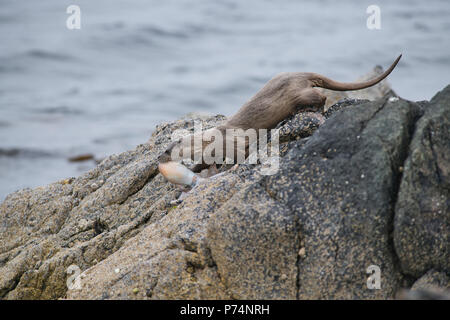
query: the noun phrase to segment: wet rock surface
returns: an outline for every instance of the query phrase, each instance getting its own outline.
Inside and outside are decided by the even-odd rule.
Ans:
[[[85,175],[60,181],[44,187],[22,190],[8,196],[0,206],[0,298],[7,299],[334,299],[375,299],[394,298],[401,288],[424,287],[426,282],[442,290],[448,290],[449,260],[449,136],[450,86],[428,102],[416,103],[379,95],[359,97],[376,101],[347,100],[329,108],[322,118],[304,114],[291,117],[279,125],[281,155],[278,172],[274,175],[262,175],[261,165],[240,165],[207,180],[195,187],[178,206],[170,204],[182,193],[157,172],[157,159],[169,144],[171,133],[180,128],[193,130],[192,118],[159,125],[148,142],[131,151],[109,157]],[[367,267],[377,265],[381,272],[381,289],[369,289]],[[217,125],[224,117],[201,117],[206,128]],[[72,264],[80,272],[78,284],[67,270]]]

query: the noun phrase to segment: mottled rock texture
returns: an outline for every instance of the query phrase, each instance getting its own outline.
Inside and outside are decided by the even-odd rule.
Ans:
[[[400,186],[396,208],[394,240],[395,246],[403,271],[412,276],[419,277],[429,270],[434,269],[450,273],[450,122],[450,88],[448,87],[436,95],[429,103],[423,103],[425,113],[416,124],[414,135],[408,150],[408,157],[405,163],[403,176]]]
[[[177,207],[170,203],[182,193],[164,180],[157,170],[157,158],[169,144],[171,133],[180,128],[192,130],[193,122],[187,118],[158,126],[149,142],[127,152],[107,158],[94,169],[80,177],[68,179],[41,188],[21,190],[8,196],[0,206],[0,298],[7,299],[304,299],[376,299],[395,298],[401,288],[421,288],[429,285],[444,291],[448,289],[449,269],[449,130],[450,86],[428,102],[416,103],[379,95],[358,97],[375,101],[347,100],[327,109],[325,123],[307,114],[298,114],[279,124],[281,156],[278,173],[270,176],[261,175],[261,165],[240,165],[211,178],[195,187]],[[381,269],[381,290],[372,290],[367,287],[367,268],[373,264]],[[81,272],[79,289],[66,270],[75,264]],[[215,126],[224,117],[203,117],[204,128]]]
[[[410,290],[401,290],[397,296],[397,298],[401,299],[420,300],[450,300],[450,278],[446,272],[441,272],[431,269],[416,281],[414,283]]]

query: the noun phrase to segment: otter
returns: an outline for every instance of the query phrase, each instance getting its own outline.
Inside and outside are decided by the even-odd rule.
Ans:
[[[226,129],[241,129],[245,130],[250,129],[272,129],[276,127],[278,123],[289,116],[299,112],[319,112],[324,107],[326,100],[326,96],[321,93],[316,87],[323,88],[335,91],[347,91],[358,90],[370,87],[378,83],[387,77],[391,73],[398,63],[402,56],[401,53],[387,70],[380,75],[368,81],[347,83],[339,82],[316,73],[302,72],[285,72],[277,75],[266,83],[263,88],[259,91],[248,101],[231,117],[222,124],[212,129],[221,131],[224,138],[224,143],[227,138],[226,133]],[[191,145],[193,145],[193,134],[174,142],[168,147],[164,154],[159,157],[160,164],[168,162],[172,160],[171,155],[173,149],[185,139],[191,139]],[[201,163],[195,166],[193,171],[197,172],[209,166],[205,164]],[[203,149],[211,142],[202,140],[201,148]],[[194,159],[194,148],[191,148],[191,159]]]
[[[403,55],[399,55],[398,57],[386,71],[373,79],[364,82],[346,83],[338,82],[316,73],[292,72],[280,73],[273,78],[254,96],[249,101],[245,103],[237,113],[224,123],[223,127],[229,128],[256,129],[272,129],[281,121],[287,117],[297,112],[311,111],[318,112],[325,104],[326,96],[314,88],[317,87],[323,88],[335,91],[350,91],[364,89],[372,86],[378,83],[388,76],[396,66]]]

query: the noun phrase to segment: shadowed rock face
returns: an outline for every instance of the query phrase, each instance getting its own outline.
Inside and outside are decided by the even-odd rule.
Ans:
[[[295,298],[306,299],[365,298],[385,298],[392,297],[402,281],[402,275],[396,263],[396,259],[392,244],[392,224],[399,179],[398,168],[403,164],[414,124],[420,113],[419,105],[405,101],[391,102],[381,100],[348,108],[332,117],[305,143],[301,142],[295,143],[283,159],[278,174],[262,178],[232,198],[212,218],[212,223],[208,234],[212,255],[227,286],[235,298]],[[366,286],[367,277],[366,270],[371,264],[381,267],[383,279],[382,290],[368,290]]]
[[[433,97],[430,103],[424,103],[425,113],[416,124],[415,132],[408,151],[408,157],[404,166],[404,172],[400,187],[396,209],[394,238],[395,248],[398,255],[404,272],[415,277],[419,277],[431,269],[450,272],[450,115],[450,88],[448,87]]]
[[[328,119],[319,127],[318,119],[304,114],[297,114],[279,125],[281,149],[280,169],[274,176],[262,176],[260,165],[240,165],[199,185],[176,207],[169,203],[181,194],[156,172],[157,158],[167,147],[171,133],[178,128],[192,128],[192,122],[185,119],[159,126],[148,143],[139,146],[134,150],[107,158],[95,169],[78,178],[64,180],[45,187],[13,193],[0,205],[0,298],[36,299],[57,298],[84,299],[341,299],[349,298],[368,299],[393,298],[402,287],[418,290],[437,287],[448,290],[449,268],[449,135],[450,86],[428,103],[415,103],[403,100],[391,101],[386,97],[373,101],[350,100],[331,107],[324,116]],[[381,271],[381,290],[367,289],[367,268],[372,265],[379,266]],[[74,264],[82,270],[79,289],[67,289],[67,268]],[[224,117],[205,117],[206,128],[216,126]]]

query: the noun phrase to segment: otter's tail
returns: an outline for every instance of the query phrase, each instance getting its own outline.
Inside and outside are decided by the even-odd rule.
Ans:
[[[336,91],[343,91],[358,90],[366,88],[374,85],[378,83],[388,76],[396,66],[402,56],[401,53],[396,60],[392,64],[384,73],[373,79],[366,81],[362,82],[346,83],[335,81],[319,74],[311,73],[310,79],[313,83],[313,87],[319,87]]]

